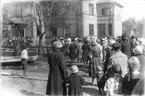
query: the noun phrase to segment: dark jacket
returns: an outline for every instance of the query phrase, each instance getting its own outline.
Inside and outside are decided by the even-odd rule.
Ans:
[[[71,43],[73,44],[70,44],[69,48],[70,54],[69,52],[69,57],[72,61],[73,60],[76,58],[77,54],[77,45],[75,43]]]
[[[130,96],[144,96],[145,91],[144,93],[144,87],[145,81],[144,83],[144,78],[141,78],[137,83],[132,92],[132,95]]]
[[[122,47],[121,48],[123,53],[127,55],[129,59],[131,56],[131,46],[129,42],[127,41],[123,41],[122,43]]]
[[[139,80],[139,79],[143,77],[142,74],[136,74],[132,75],[128,73],[127,73],[123,79],[123,84],[122,82],[123,86],[124,94],[128,95],[132,95],[131,94],[134,88]]]
[[[90,49],[90,45],[88,44],[83,44],[82,48],[83,52],[83,56],[82,54],[83,58],[87,58],[89,55]]]
[[[84,79],[79,75],[75,73],[73,73],[67,78],[66,78],[65,82],[68,83],[69,83],[68,95],[71,96],[82,96],[83,94],[82,95],[83,90],[82,92],[82,86],[84,83]]]
[[[48,81],[47,84],[46,95],[50,95],[55,96],[60,95],[58,96],[63,95],[64,89],[63,84],[62,86],[63,81],[66,76],[66,67],[64,55],[59,51],[55,51],[48,54],[48,63],[50,68],[49,71]]]

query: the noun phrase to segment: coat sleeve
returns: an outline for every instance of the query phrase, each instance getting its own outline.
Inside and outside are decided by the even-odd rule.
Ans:
[[[66,77],[67,72],[66,69],[67,69],[64,56],[62,55],[60,55],[60,69],[62,76],[63,79],[67,78]]]

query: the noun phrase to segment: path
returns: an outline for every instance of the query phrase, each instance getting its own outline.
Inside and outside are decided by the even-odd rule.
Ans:
[[[11,67],[5,68],[1,71],[3,72],[10,73],[12,74],[8,76],[8,74],[2,76],[3,92],[8,92],[5,90],[9,90],[10,94],[16,94],[13,96],[46,96],[43,94],[45,94],[47,82],[48,77],[49,67],[47,63],[48,62],[43,62],[42,64],[30,65],[27,67],[29,68],[27,74],[27,79],[25,79],[21,78],[22,74],[22,71],[20,67],[18,66]],[[86,68],[80,67],[80,73],[78,74],[82,75],[85,80],[85,82],[88,82],[88,84],[83,86],[83,92],[84,96],[94,96],[98,94],[96,83],[95,82],[95,86],[91,86],[90,81],[91,83],[91,78],[89,77],[88,76]],[[70,74],[70,67],[68,66],[67,70],[68,70]],[[41,62],[37,62],[35,63],[39,63]],[[5,96],[7,96],[6,94]]]

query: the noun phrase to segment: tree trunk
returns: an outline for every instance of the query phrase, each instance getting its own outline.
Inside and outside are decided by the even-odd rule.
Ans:
[[[38,53],[40,60],[42,57],[42,53],[43,55],[42,50],[42,38],[39,37],[39,44],[38,49]]]

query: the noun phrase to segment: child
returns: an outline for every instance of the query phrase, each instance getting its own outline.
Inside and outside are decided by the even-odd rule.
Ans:
[[[83,95],[82,92],[82,86],[84,83],[84,79],[79,75],[78,74],[79,70],[77,66],[76,65],[72,65],[74,66],[71,66],[72,73],[70,74],[72,75],[70,75],[66,78],[65,83],[69,83],[68,91],[68,95],[71,96],[82,96]]]
[[[122,79],[121,76],[122,71],[121,73],[121,68],[119,64],[113,64],[108,70],[109,74],[108,75],[108,79],[105,83],[104,89],[106,92],[106,96],[116,96],[116,95],[121,93],[121,84],[122,86],[121,81]]]
[[[139,71],[140,67],[140,63],[137,57],[134,56],[132,57],[128,60],[129,73],[126,74],[123,80],[123,90],[125,95],[131,95],[133,89],[139,80],[142,76]]]

